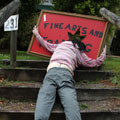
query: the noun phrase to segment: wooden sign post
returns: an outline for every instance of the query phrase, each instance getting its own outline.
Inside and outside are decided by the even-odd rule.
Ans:
[[[37,24],[39,31],[40,35],[48,42],[52,43],[53,44],[58,44],[64,41],[68,40],[68,32],[70,32],[73,34],[78,30],[76,29],[80,28],[80,35],[86,35],[85,39],[82,41],[87,47],[87,49],[86,54],[90,57],[94,59],[98,57],[100,53],[105,42],[106,35],[108,30],[108,22],[103,19],[98,17],[82,15],[78,14],[74,14],[63,12],[52,11],[42,10],[39,18]],[[33,35],[28,49],[28,53],[35,55],[38,55],[46,57],[50,57],[52,54],[44,48],[41,46],[39,44],[36,39],[34,35]]]

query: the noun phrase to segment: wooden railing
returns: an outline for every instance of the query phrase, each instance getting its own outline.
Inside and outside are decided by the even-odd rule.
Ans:
[[[105,8],[101,8],[100,11],[100,13],[104,18],[117,27],[117,29],[120,29],[120,16],[119,16]]]
[[[14,14],[18,14],[18,10],[20,5],[20,0],[14,0],[6,6],[0,10],[0,28],[4,23],[10,16]],[[11,68],[15,68],[16,66],[16,53],[17,39],[17,31],[11,31],[11,36],[10,40],[11,38],[10,43],[10,57],[11,55],[10,60],[10,64]]]
[[[100,14],[108,21],[112,24],[116,26],[116,28],[120,30],[120,16],[119,16],[105,8],[101,8],[100,10]],[[110,49],[114,36],[115,32],[114,30],[114,34],[111,34],[111,37],[108,48],[107,47],[108,51],[109,56],[111,54]]]

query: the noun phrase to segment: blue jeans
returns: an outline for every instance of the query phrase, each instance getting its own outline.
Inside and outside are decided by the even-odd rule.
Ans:
[[[64,68],[51,68],[47,73],[44,80],[39,92],[37,101],[36,105],[35,114],[35,120],[48,120],[52,109],[56,98],[56,93],[57,91],[60,98],[62,105],[63,105],[66,118],[66,120],[81,120],[80,109],[79,110],[79,105],[77,101],[77,97],[76,92],[74,85],[74,81],[75,82],[73,78],[72,73],[68,70]]]

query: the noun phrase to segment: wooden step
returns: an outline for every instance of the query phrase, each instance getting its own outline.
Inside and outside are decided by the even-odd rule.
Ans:
[[[0,74],[6,78],[6,79],[10,80],[14,80],[14,81],[18,80],[23,81],[34,81],[38,82],[39,81],[43,81],[44,78],[46,73],[46,69],[34,68],[18,68],[14,69],[6,68],[0,68]],[[101,80],[106,79],[110,77],[114,75],[113,74],[111,71],[104,71],[88,70],[75,70],[74,79],[77,81],[86,80],[90,80],[103,79]]]
[[[82,120],[119,120],[120,116],[120,112],[119,111],[117,112],[105,111],[101,111],[99,112],[81,112]],[[30,111],[25,112],[21,112],[7,111],[3,111],[5,112],[0,112],[0,116],[1,120],[34,120],[34,112],[28,112]],[[65,120],[65,117],[64,112],[59,111],[55,111],[51,113],[50,120]]]
[[[120,111],[120,98],[108,98],[108,99],[87,101],[79,101],[79,105],[81,113],[82,112],[92,112],[107,111],[115,112],[116,111]],[[15,111],[22,112],[20,111],[24,112],[28,111],[33,112],[35,110],[36,100],[35,101],[31,101],[23,100],[24,101],[16,100],[0,99],[0,111]],[[52,111],[63,111],[63,105],[62,107],[61,103],[59,103],[56,101],[53,107]]]
[[[103,84],[101,83],[91,84],[87,85],[89,84],[83,84],[79,83],[75,85],[76,91],[77,91],[78,101],[89,100],[98,100],[110,98],[115,97],[119,97],[120,95],[120,88],[116,86],[112,86]],[[26,83],[20,82],[16,82],[16,84],[15,84],[14,80],[12,84],[8,83],[8,85],[4,85],[0,87],[0,97],[3,98],[9,99],[24,100],[36,100],[37,98],[38,92],[41,84],[39,83],[33,82],[29,83],[31,82]]]
[[[82,118],[82,120],[115,120],[119,120],[120,116],[120,99],[112,98],[113,99],[109,99],[98,101],[92,101],[80,102],[80,110]],[[11,101],[5,100],[7,101],[3,101],[3,104],[0,104],[0,119],[3,120],[33,120],[34,116],[35,105],[36,103],[24,101],[23,102],[17,101]],[[61,106],[58,106],[61,104],[55,104],[50,117],[50,120],[65,120],[65,115]]]
[[[49,64],[49,60],[16,60],[16,67],[21,67],[34,68],[47,68],[48,64]],[[85,70],[94,69],[98,70],[102,68],[102,66],[105,66],[103,65],[101,66],[96,68],[97,67],[91,68],[81,66],[77,69],[81,70]],[[1,60],[0,63],[6,66],[9,65],[10,65],[10,60],[8,59],[3,59],[5,60]]]

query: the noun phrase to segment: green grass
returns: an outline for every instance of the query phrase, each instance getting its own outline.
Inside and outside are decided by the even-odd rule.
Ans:
[[[16,59],[19,60],[48,60],[48,58],[44,58],[39,56],[35,56],[28,54],[27,55],[27,51],[17,51],[16,54]],[[6,59],[10,59],[10,53],[0,53],[0,60]]]
[[[116,57],[108,56],[104,64],[105,64],[103,68],[105,70],[112,70],[110,71],[114,72],[115,75],[109,79],[113,82],[112,83],[117,85],[120,86],[120,57]]]
[[[38,56],[27,54],[27,51],[17,51],[16,54],[16,60],[49,60],[49,58],[44,58],[40,56]],[[0,55],[0,60],[8,59],[9,61],[10,57],[10,53],[6,52],[1,52]],[[7,66],[0,63],[0,68],[7,68],[8,67],[9,69],[10,65],[7,65]]]
[[[80,110],[84,110],[88,109],[88,105],[86,104],[80,104]]]
[[[12,83],[14,82],[7,80],[9,79],[4,79],[6,80],[2,80],[4,81],[0,83],[0,87],[5,86],[12,86]]]
[[[107,59],[106,59],[104,64],[105,64],[103,68],[106,70],[110,70],[116,73],[119,73],[120,71],[120,57],[112,57],[108,56]]]
[[[116,73],[120,73],[120,57],[116,57],[108,56],[107,57],[105,61],[104,66],[101,68],[104,70],[110,70]],[[27,51],[17,51],[16,54],[17,57],[15,58],[18,60],[50,60],[48,58],[44,58],[39,56],[35,56],[33,55],[27,54]],[[6,59],[10,59],[10,54],[8,53],[0,53],[0,60]]]

